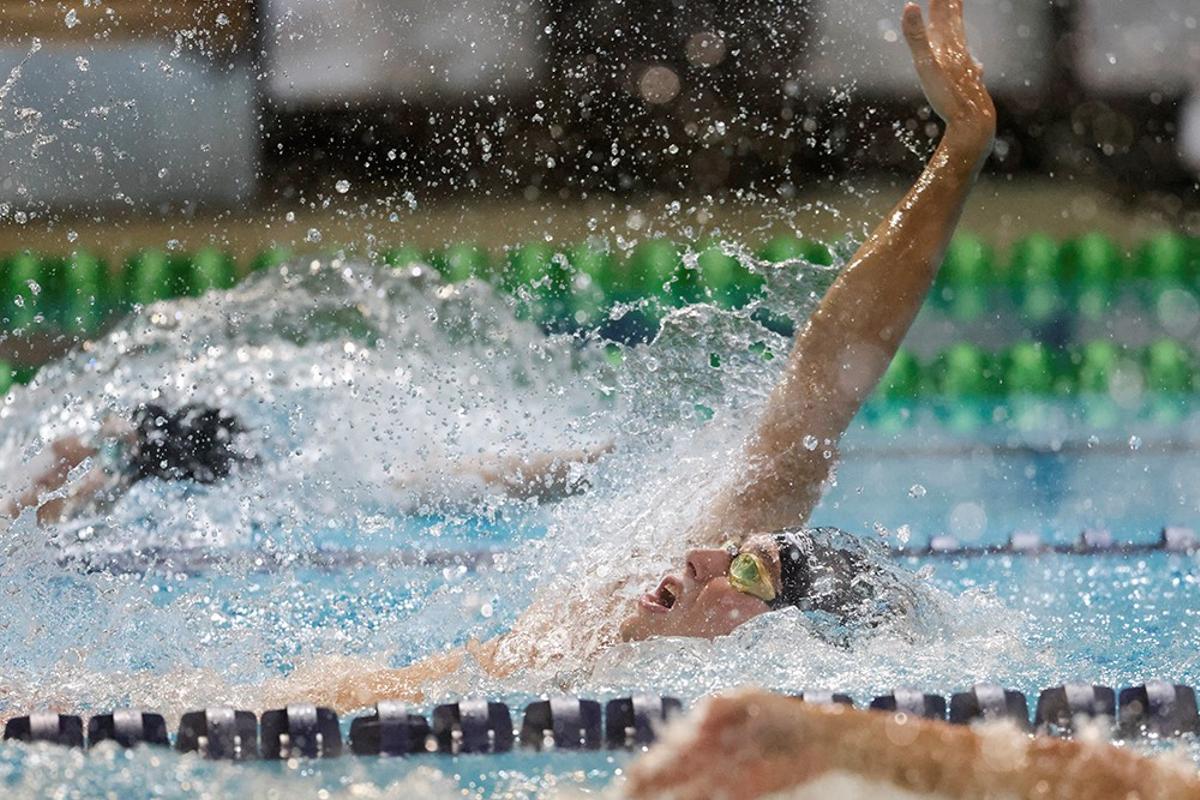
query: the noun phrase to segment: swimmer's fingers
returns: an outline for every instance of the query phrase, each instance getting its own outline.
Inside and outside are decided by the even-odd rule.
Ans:
[[[982,70],[967,49],[962,21],[962,0],[930,0],[930,22],[925,24],[918,4],[909,2],[903,12],[902,25],[926,99],[940,118],[948,122],[961,123],[979,131],[985,140],[994,134],[994,107],[981,78]]]
[[[965,29],[963,22],[962,0],[930,0],[930,21],[933,44],[938,51],[950,54],[963,53],[966,49]]]
[[[971,55],[967,41],[963,9],[963,0],[930,0],[931,37],[934,48],[944,65],[956,67],[967,79],[976,80],[982,75],[982,67]]]
[[[941,80],[940,69],[929,38],[920,7],[915,3],[909,2],[904,9],[902,19],[903,32],[911,52],[918,75],[923,85],[930,85]]]
[[[931,43],[928,30],[923,19],[920,7],[915,3],[910,3],[905,6],[902,19],[903,32],[907,41],[920,82],[928,100],[938,115],[945,118],[951,107],[952,94],[945,75],[938,61]]]

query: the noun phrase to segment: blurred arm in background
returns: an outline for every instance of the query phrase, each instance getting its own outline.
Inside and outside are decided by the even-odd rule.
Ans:
[[[12,495],[6,499],[0,497],[0,516],[16,519],[26,508],[37,508],[37,521],[42,525],[57,523],[67,509],[84,505],[102,489],[111,484],[110,475],[101,465],[94,465],[84,474],[71,482],[71,473],[86,461],[99,455],[99,448],[74,434],[57,438],[23,466],[23,472],[16,487],[8,487]],[[112,416],[100,427],[99,438],[130,443],[134,436],[133,429],[125,420]]]
[[[509,496],[520,499],[535,499],[542,502],[553,501],[583,491],[586,487],[586,481],[578,472],[578,467],[593,463],[613,449],[612,442],[603,445],[582,449],[541,453],[528,456],[486,456],[461,462],[457,466],[458,473],[477,478],[490,488],[498,489]]]
[[[79,436],[69,435],[55,440],[36,457],[24,465],[23,479],[11,497],[4,501],[3,514],[14,520],[27,508],[36,508],[38,521],[44,524],[57,521],[66,499],[62,490],[72,471],[86,460],[97,455],[99,450],[87,444]]]

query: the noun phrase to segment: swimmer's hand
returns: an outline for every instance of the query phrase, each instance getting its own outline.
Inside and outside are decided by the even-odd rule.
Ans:
[[[912,2],[905,6],[902,19],[903,30],[925,95],[932,108],[948,125],[947,136],[962,137],[965,144],[978,149],[980,161],[990,152],[995,133],[995,107],[983,81],[983,68],[971,55],[967,46],[963,17],[962,0],[930,0],[930,18],[928,26],[923,19],[920,6]]]

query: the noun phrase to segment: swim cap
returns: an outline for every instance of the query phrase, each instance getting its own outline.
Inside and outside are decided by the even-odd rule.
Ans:
[[[859,537],[832,527],[819,527],[778,532],[773,535],[779,549],[781,572],[781,590],[771,607],[795,606],[807,612],[820,612],[841,623],[855,622],[860,624],[875,625],[914,607],[915,600],[910,583],[895,568],[884,553]]]
[[[130,450],[126,473],[132,482],[151,477],[172,481],[191,480],[201,483],[212,483],[227,476],[235,463],[246,461],[246,457],[234,448],[234,438],[243,428],[235,416],[217,408],[196,404],[187,405],[173,413],[156,404],[147,404],[138,408],[133,415],[136,439]]]
[[[807,558],[800,544],[801,532],[781,532],[775,534],[774,538],[778,546],[781,569],[781,591],[771,603],[771,608],[779,608],[790,605],[800,606],[808,595],[811,581]]]

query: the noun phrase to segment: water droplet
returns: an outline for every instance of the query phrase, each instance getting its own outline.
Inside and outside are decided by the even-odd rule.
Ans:
[[[918,483],[911,486],[908,492],[909,496],[913,498],[919,498],[924,497],[927,493],[926,487]]]
[[[321,232],[316,228],[311,228],[306,232],[305,241],[312,243],[319,243],[322,238]]]
[[[1142,440],[1139,436],[1135,435],[1131,435],[1128,442],[1130,449],[1134,451],[1139,450],[1142,444]]]
[[[78,238],[78,233],[73,230],[69,230],[66,235],[67,241],[73,244]]]
[[[82,56],[76,56],[75,62],[79,71],[84,72],[88,72],[90,65],[89,60]]]
[[[803,436],[802,443],[806,450],[811,451],[815,451],[819,444],[819,440],[813,435],[810,434]]]
[[[295,213],[292,211],[288,211],[285,215],[285,220],[288,222],[295,222]]]
[[[177,251],[181,249],[181,244],[180,240],[176,239],[171,239],[167,241],[166,246],[169,251]]]
[[[76,10],[72,9],[66,13],[64,21],[67,28],[71,29],[77,26],[79,22]]]
[[[224,27],[229,25],[231,21],[227,14],[223,13],[219,13],[216,18],[216,24],[221,27]]]
[[[167,177],[168,173],[168,168],[161,168],[157,173],[159,179],[163,179]]]
[[[336,191],[340,194],[344,194],[348,192],[351,184],[348,180],[342,179],[335,184]]]

